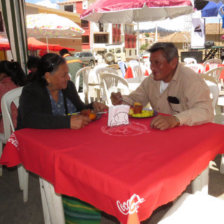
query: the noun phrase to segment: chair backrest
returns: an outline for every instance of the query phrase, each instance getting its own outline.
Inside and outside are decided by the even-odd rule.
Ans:
[[[212,58],[214,59],[209,59],[207,60],[203,63],[204,65],[209,64],[222,64],[222,60],[217,58]]]
[[[88,97],[88,89],[89,75],[91,68],[90,66],[86,66],[88,67],[84,67],[78,70],[76,74],[75,79],[71,79],[71,80],[75,85],[78,92],[80,85],[80,79],[82,80],[83,86],[82,84],[84,96],[84,100],[87,104],[89,102]]]
[[[101,74],[100,76],[102,83],[101,89],[102,87],[103,89],[103,97],[104,95],[106,99],[103,100],[105,100],[107,105],[112,105],[110,98],[110,96],[112,92],[116,92],[118,91],[122,93],[123,94],[129,94],[130,92],[128,82],[123,78],[114,74],[106,73],[105,74]]]
[[[185,66],[190,68],[196,72],[197,73],[203,73],[204,71],[204,66],[200,64],[185,64]]]
[[[194,58],[193,58],[187,57],[189,58],[184,58],[184,63],[187,64],[197,64],[197,60]]]
[[[11,115],[11,103],[13,102],[18,109],[19,103],[19,99],[22,92],[23,87],[19,87],[9,91],[2,96],[1,103],[2,115],[4,131],[5,138],[7,139],[10,137],[11,133],[15,131],[15,127],[14,127]]]
[[[213,77],[213,78],[216,82],[218,84],[220,80],[220,77],[221,73],[224,68],[222,67],[217,67],[219,68],[214,68],[202,74],[203,79],[204,77],[208,78],[209,77]]]
[[[99,85],[100,83],[101,85],[101,75],[104,74],[113,74],[119,76],[118,71],[116,69],[109,67],[101,67],[95,70]]]
[[[133,75],[133,79],[134,78],[136,82],[140,82],[144,79],[144,75],[143,70],[141,64],[142,63],[136,60],[130,60],[132,61],[128,61],[130,62],[128,63],[131,69]]]
[[[207,76],[207,77],[205,76],[203,77],[210,90],[210,97],[212,100],[212,104],[214,111],[214,115],[215,113],[215,107],[216,107],[219,95],[219,89],[218,85],[213,77]]]
[[[71,80],[75,85],[78,91],[80,83],[79,81],[81,75],[82,77],[83,75],[83,85],[89,84],[88,83],[88,75],[91,69],[91,67],[90,66],[84,67],[78,70],[76,74],[75,78],[71,79]]]

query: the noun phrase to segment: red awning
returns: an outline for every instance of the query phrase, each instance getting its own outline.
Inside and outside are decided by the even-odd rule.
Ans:
[[[64,48],[68,49],[69,51],[73,51],[76,49],[72,48],[64,47],[60,45],[56,44],[47,44],[38,40],[33,37],[29,37],[28,40],[28,49],[31,50],[46,50],[48,49],[52,51],[58,51]],[[10,45],[7,38],[1,37],[0,35],[0,50],[10,50]]]

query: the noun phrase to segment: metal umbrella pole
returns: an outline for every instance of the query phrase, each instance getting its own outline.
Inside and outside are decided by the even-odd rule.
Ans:
[[[5,0],[1,0],[0,3],[2,10],[3,17],[6,31],[8,38],[10,43],[13,60],[19,62],[21,65],[25,72],[27,72],[26,65],[26,63],[28,59],[27,35],[26,31],[25,18],[25,4],[24,0],[9,0],[11,1]]]

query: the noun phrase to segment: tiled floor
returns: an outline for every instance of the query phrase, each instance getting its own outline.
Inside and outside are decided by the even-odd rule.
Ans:
[[[16,168],[9,168],[11,169],[3,168],[3,175],[0,179],[0,224],[44,224],[43,218],[41,201],[40,196],[39,183],[38,178],[35,174],[30,174],[29,179],[29,199],[27,203],[23,203],[22,197],[22,193],[19,189],[18,184],[18,177]],[[210,168],[210,178],[209,193],[214,196],[222,198],[224,201],[224,175],[220,174],[219,169],[220,160],[220,156],[217,156]],[[166,205],[157,209],[150,218],[142,223],[147,224],[156,224],[161,217],[166,212],[170,205]],[[108,216],[104,213],[101,224],[112,224],[119,223],[112,217]],[[215,122],[224,124],[224,116],[220,112],[220,108],[217,108],[217,114],[215,120]]]

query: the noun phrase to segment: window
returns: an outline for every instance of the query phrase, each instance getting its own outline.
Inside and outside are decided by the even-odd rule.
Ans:
[[[102,32],[103,32],[104,28],[103,30],[104,26],[103,28],[103,23],[99,23],[99,31]]]
[[[121,53],[121,49],[120,48],[116,48],[115,51],[117,53]]]
[[[133,55],[132,54],[131,48],[129,51],[129,56]]]
[[[86,1],[83,1],[82,6],[83,9],[87,9],[88,7],[88,1],[84,0]]]
[[[89,36],[85,35],[87,36],[82,36],[82,43],[84,44],[88,44],[89,42]]]
[[[64,11],[72,12],[76,12],[76,9],[74,4],[72,5],[64,5]]]
[[[108,43],[108,38],[109,40],[108,35],[108,34],[94,34],[94,43]]]
[[[81,27],[84,28],[88,28],[89,24],[89,22],[85,20],[81,20]]]

